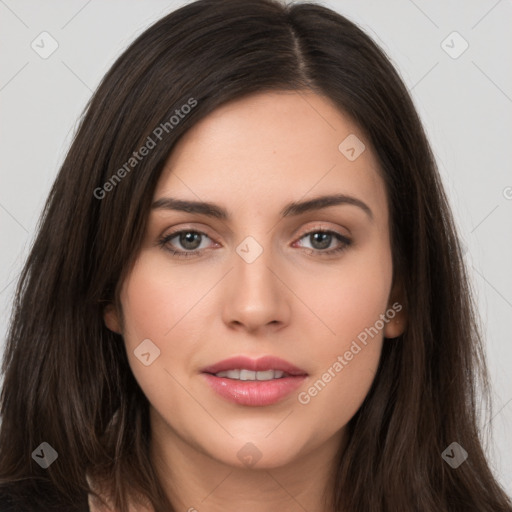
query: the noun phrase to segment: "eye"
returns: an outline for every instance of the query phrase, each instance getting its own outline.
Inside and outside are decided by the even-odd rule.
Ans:
[[[352,241],[339,233],[331,230],[316,229],[303,235],[299,240],[305,239],[309,240],[312,246],[311,248],[305,247],[305,248],[309,254],[318,254],[322,256],[338,253],[346,249],[351,245]],[[328,249],[334,241],[337,245],[332,248]]]
[[[203,237],[210,238],[204,233],[199,231],[188,229],[178,231],[164,236],[158,242],[160,246],[175,256],[180,257],[188,257],[197,255],[206,247],[201,247],[201,242]],[[180,244],[184,250],[175,250],[170,247],[176,247],[176,244]],[[177,239],[175,243],[171,243],[173,239]]]

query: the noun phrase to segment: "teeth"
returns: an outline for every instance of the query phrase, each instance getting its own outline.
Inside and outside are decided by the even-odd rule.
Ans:
[[[233,370],[222,371],[215,374],[218,377],[223,377],[236,380],[249,381],[247,380],[253,381],[257,380],[260,381],[264,381],[282,378],[285,372],[278,370],[254,371],[243,369],[235,369]]]
[[[219,373],[215,374],[218,377],[224,377],[232,379],[236,379],[239,380],[240,378],[240,370],[236,369],[238,370],[232,370],[217,372]]]
[[[240,369],[240,374],[239,379],[244,381],[251,380],[256,380],[256,373],[257,372],[253,371],[242,369],[241,371]]]

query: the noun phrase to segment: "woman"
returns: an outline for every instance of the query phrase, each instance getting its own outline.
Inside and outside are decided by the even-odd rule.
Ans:
[[[313,4],[284,5],[272,0],[199,0],[168,15],[144,32],[115,63],[93,96],[46,205],[36,241],[20,279],[3,363],[4,381],[1,404],[0,475],[7,496],[23,510],[168,510],[477,511],[511,511],[512,505],[490,471],[478,436],[475,385],[487,382],[481,344],[458,240],[431,150],[406,88],[381,50],[352,23],[329,9]]]

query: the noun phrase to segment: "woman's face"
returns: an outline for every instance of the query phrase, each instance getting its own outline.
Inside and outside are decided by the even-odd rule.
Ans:
[[[387,199],[375,156],[360,129],[325,98],[310,92],[276,92],[253,95],[223,106],[195,125],[177,144],[158,182],[142,249],[120,292],[124,323],[112,308],[104,315],[108,327],[123,334],[132,372],[150,403],[151,426],[155,442],[235,466],[276,467],[285,465],[315,451],[330,453],[342,442],[344,428],[363,402],[375,377],[384,336],[391,338],[402,334],[404,319],[392,288],[392,267]],[[326,207],[299,207],[321,196],[346,195],[341,201]],[[172,200],[216,205],[196,211],[171,208]],[[235,357],[247,358],[241,360],[217,364]]]

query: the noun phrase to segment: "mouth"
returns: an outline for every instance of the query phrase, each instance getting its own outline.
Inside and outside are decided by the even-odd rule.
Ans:
[[[221,371],[214,374],[216,377],[229,378],[227,379],[246,381],[267,381],[281,378],[291,376],[283,371],[273,369],[262,371],[253,371],[245,369],[234,369],[232,370]]]
[[[306,371],[282,359],[271,356],[267,356],[257,359],[253,359],[243,356],[233,357],[202,369],[201,371],[210,387],[223,398],[238,405],[251,406],[267,406],[278,402],[282,400],[300,386],[308,376]]]

